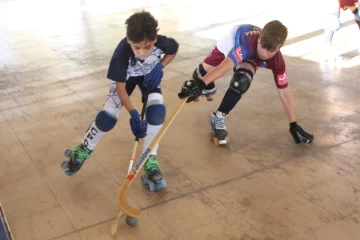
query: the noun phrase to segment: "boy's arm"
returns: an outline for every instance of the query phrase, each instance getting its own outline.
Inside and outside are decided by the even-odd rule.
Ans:
[[[203,82],[207,85],[210,83],[215,81],[222,77],[224,74],[235,67],[232,59],[228,57],[226,57],[219,66],[216,67],[211,70],[202,78]]]
[[[226,57],[220,65],[214,68],[207,73],[202,79],[198,78],[191,80],[185,81],[185,82],[182,87],[181,92],[177,94],[179,98],[183,98],[188,97],[187,102],[190,102],[195,100],[202,94],[202,90],[204,90],[208,84],[215,81],[220,78],[228,71],[234,67],[233,59],[232,61],[230,57]]]
[[[299,125],[297,123],[295,113],[294,101],[291,89],[288,87],[284,88],[281,88],[283,89],[278,88],[278,93],[281,101],[283,105],[285,111],[288,117],[290,128],[289,130],[296,144],[297,143],[298,144],[302,142],[306,143],[310,143],[313,141],[314,137],[313,135],[309,133]]]
[[[285,111],[287,115],[289,122],[289,123],[297,121],[296,120],[294,104],[294,101],[291,89],[289,88],[291,87],[286,87],[288,88],[280,89],[278,88],[277,90],[281,101],[283,105]]]
[[[160,62],[164,67],[168,64],[175,58],[176,54],[165,54],[161,61]]]
[[[163,50],[164,54],[164,55],[160,62],[164,67],[168,64],[174,59],[178,52],[179,46],[175,39],[161,35],[159,35],[158,38],[157,47],[158,47]]]
[[[125,89],[126,82],[116,82],[116,87],[117,93],[119,97],[121,102],[128,111],[129,112],[133,110],[134,110],[134,108],[130,98],[128,94],[127,95],[126,87]]]

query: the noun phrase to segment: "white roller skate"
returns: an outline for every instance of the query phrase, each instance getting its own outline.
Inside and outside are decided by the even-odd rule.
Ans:
[[[210,134],[210,138],[211,142],[215,145],[224,145],[228,143],[228,133],[227,128],[225,124],[225,114],[219,111],[218,111],[215,113],[211,112],[211,123],[212,131]]]

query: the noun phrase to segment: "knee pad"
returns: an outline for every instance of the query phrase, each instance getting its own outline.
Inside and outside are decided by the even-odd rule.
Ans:
[[[202,64],[199,64],[198,68],[195,69],[193,73],[193,76],[192,76],[194,80],[196,80],[200,79],[206,75],[207,73],[204,68]]]
[[[251,84],[251,82],[253,78],[253,74],[251,70],[243,68],[239,68],[235,71],[230,83],[230,89],[240,94],[244,94],[247,91]]]
[[[205,76],[207,73],[204,68],[202,64],[199,64],[198,68],[195,69],[193,73],[193,76],[192,76],[194,80],[201,80],[201,78]],[[210,83],[206,86],[205,90],[211,90],[215,88],[215,84],[216,83],[212,82]]]
[[[332,14],[331,13],[328,17],[328,20],[326,22],[326,28],[330,29],[335,32],[336,31],[338,31],[340,29],[341,25],[339,18],[339,16]]]
[[[95,121],[96,127],[100,130],[104,132],[108,132],[109,131],[116,125],[117,120],[118,119],[106,111],[105,110],[101,110],[97,115]]]
[[[154,125],[160,125],[164,123],[166,116],[166,111],[165,106],[163,103],[163,96],[159,93],[153,93],[149,95],[147,104],[146,115],[146,119],[149,124]]]

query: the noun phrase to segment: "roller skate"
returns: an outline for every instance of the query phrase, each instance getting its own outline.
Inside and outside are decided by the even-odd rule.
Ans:
[[[65,156],[69,158],[69,160],[66,160],[62,162],[61,167],[63,168],[66,175],[71,176],[75,174],[75,173],[79,171],[85,161],[93,151],[94,150],[89,150],[81,144],[80,144],[72,151],[71,149],[67,149],[64,154]]]
[[[159,189],[166,187],[166,183],[165,179],[164,179],[154,155],[151,155],[147,160],[147,161],[144,166],[144,171],[145,175],[141,176],[142,182],[145,186],[146,185],[149,191],[152,192]]]
[[[218,111],[215,113],[211,112],[211,121],[212,131],[210,134],[210,138],[211,142],[215,145],[224,145],[228,143],[228,135],[227,128],[225,124],[225,114],[219,111]]]
[[[211,83],[206,87],[206,88],[202,90],[201,96],[206,98],[207,101],[212,101],[213,99],[212,95],[214,95],[215,94],[217,90],[215,86],[215,84]],[[198,102],[200,97],[193,101]]]

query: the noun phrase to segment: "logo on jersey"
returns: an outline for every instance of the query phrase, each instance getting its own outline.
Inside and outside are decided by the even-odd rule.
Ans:
[[[253,31],[248,31],[244,34],[247,36],[249,35],[260,34],[260,30],[251,30]]]
[[[262,61],[258,63],[259,67],[266,68],[267,67],[267,63],[264,61]]]
[[[238,48],[234,50],[232,54],[233,54],[236,59],[238,63],[242,62],[242,50],[239,46]]]
[[[278,75],[277,77],[278,85],[281,86],[288,84],[288,78],[285,70],[284,73],[282,75]]]

